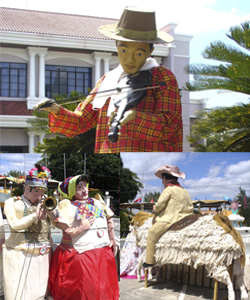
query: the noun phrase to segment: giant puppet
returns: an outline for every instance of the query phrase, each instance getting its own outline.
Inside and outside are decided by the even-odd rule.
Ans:
[[[173,43],[173,38],[167,32],[156,31],[155,16],[154,11],[140,9],[133,7],[126,7],[121,17],[118,24],[105,25],[99,28],[100,33],[116,41],[116,46],[120,63],[118,67],[104,75],[86,99],[80,103],[74,112],[68,111],[51,99],[42,99],[34,108],[49,111],[49,127],[52,132],[71,137],[81,134],[96,126],[96,132],[95,153],[141,152],[163,152],[182,151],[183,130],[182,126],[181,103],[177,81],[173,73],[163,66],[159,66],[155,59],[150,57],[154,49],[153,44]],[[109,90],[115,90],[114,94]]]
[[[143,212],[138,212],[133,219],[133,224],[137,243],[142,249],[142,254],[138,261],[138,275],[142,264],[146,271],[149,267],[156,266],[162,266],[166,264],[185,264],[193,267],[196,269],[200,266],[204,266],[207,272],[207,275],[215,280],[214,296],[214,300],[218,299],[218,282],[226,283],[228,290],[228,300],[236,300],[232,278],[236,277],[241,295],[241,299],[249,300],[244,281],[245,249],[241,235],[232,225],[229,219],[224,215],[215,215],[193,214],[193,204],[187,191],[181,187],[177,180],[178,177],[185,178],[185,174],[180,171],[178,167],[170,166],[162,166],[154,172],[157,177],[161,178],[165,188],[158,200],[154,208],[155,216],[151,214]]]
[[[88,184],[89,180],[86,175],[78,175],[65,179],[59,187],[59,191],[63,199],[59,202],[58,209],[58,218],[55,219],[55,225],[63,231],[63,236],[60,244],[56,249],[53,255],[50,269],[49,284],[50,290],[54,300],[58,300],[62,299],[67,300],[119,300],[119,292],[117,271],[115,259],[116,251],[116,245],[114,231],[114,224],[112,219],[113,213],[102,199],[98,200],[88,196]]]
[[[4,212],[7,218],[10,229],[10,234],[3,246],[4,295],[5,300],[32,300],[43,299],[47,294],[51,245],[50,221],[46,211],[43,207],[43,196],[47,186],[47,178],[27,175],[25,179],[24,194],[20,197],[11,197],[5,201]]]
[[[4,225],[2,214],[2,210],[0,206],[0,296],[2,296],[4,292],[3,291],[3,275],[2,258],[2,244],[3,244],[5,240]]]
[[[161,179],[164,186],[164,190],[160,196],[157,202],[154,206],[153,209],[156,214],[156,220],[155,224],[151,227],[148,233],[147,245],[146,254],[146,262],[142,265],[145,267],[152,267],[155,263],[155,244],[171,225],[177,221],[193,213],[193,205],[189,194],[187,190],[182,187],[178,181],[178,177],[185,179],[185,174],[176,166],[164,165],[156,170],[155,175]]]

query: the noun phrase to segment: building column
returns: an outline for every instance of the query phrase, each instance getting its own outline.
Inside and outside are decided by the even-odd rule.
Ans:
[[[102,53],[102,57],[104,60],[104,74],[107,74],[105,73],[109,72],[110,69],[109,68],[110,64],[109,64],[112,54],[110,53]]]
[[[39,133],[39,143],[43,143],[43,141],[45,137],[46,133]]]
[[[30,56],[29,65],[29,86],[28,99],[30,100],[34,100],[36,99],[35,90],[35,58],[36,54],[31,46],[30,48],[29,46],[28,51]]]
[[[93,55],[95,62],[95,85],[96,85],[101,76],[101,57],[97,54],[99,53],[93,53]]]
[[[33,150],[35,146],[35,139],[34,141],[35,137],[35,132],[28,132],[29,140],[29,153],[34,153],[34,150]]]
[[[41,99],[45,97],[45,56],[47,53],[47,48],[42,48],[38,50],[39,58],[39,95],[39,99]]]

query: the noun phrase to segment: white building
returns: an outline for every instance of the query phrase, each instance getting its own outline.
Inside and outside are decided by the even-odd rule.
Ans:
[[[89,88],[93,88],[99,77],[119,64],[114,41],[103,36],[96,30],[99,26],[112,23],[117,23],[116,19],[104,18],[27,10],[8,8],[0,8],[0,34],[1,48],[0,65],[1,69],[0,84],[0,112],[1,120],[0,134],[1,152],[33,152],[33,148],[44,139],[45,133],[41,131],[32,132],[27,131],[28,125],[26,121],[33,117],[32,107],[43,97],[53,97],[53,93],[60,94],[76,90],[87,94]],[[174,43],[167,45],[155,45],[153,56],[159,63],[169,68],[176,76],[180,89],[189,79],[189,75],[184,73],[184,67],[189,64],[189,43],[192,37],[188,35],[175,34],[176,24],[169,24],[162,29],[174,36]],[[185,140],[190,131],[189,93],[183,91],[182,96],[183,126],[184,132],[184,146],[183,151],[190,151],[189,145]]]

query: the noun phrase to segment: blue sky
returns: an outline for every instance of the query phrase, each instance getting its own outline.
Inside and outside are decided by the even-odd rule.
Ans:
[[[14,154],[8,154],[0,153],[0,175],[2,175],[7,174],[10,170],[13,171],[20,171],[26,173],[24,174],[28,174],[28,171],[34,167],[34,164],[40,160],[42,156],[41,154],[24,154],[20,153]]]
[[[193,201],[196,197],[202,200],[223,200],[223,196],[233,198],[237,196],[240,187],[246,190],[247,195],[250,196],[250,153],[122,153],[121,156],[125,167],[136,173],[144,185],[143,195],[148,192],[160,192],[164,189],[161,180],[154,175],[157,168],[163,165],[176,165],[187,175],[185,180],[180,179],[180,183],[188,190]]]
[[[232,43],[224,34],[228,33],[230,27],[238,25],[250,19],[250,4],[249,0],[188,0],[163,1],[161,0],[125,0],[121,1],[113,0],[107,0],[103,1],[95,0],[86,2],[77,0],[65,1],[56,0],[52,1],[46,0],[1,0],[1,6],[28,9],[76,14],[89,15],[119,19],[125,6],[138,6],[152,8],[156,11],[156,22],[158,30],[170,23],[174,23],[178,25],[176,28],[176,33],[187,34],[193,36],[190,45],[190,63],[209,63],[202,58],[202,52],[212,41],[221,40],[227,43]],[[237,103],[249,103],[249,97],[239,93],[228,93],[218,94],[214,90],[209,92],[201,92],[191,93],[191,98],[197,99],[206,98],[207,108],[218,106],[230,106]]]

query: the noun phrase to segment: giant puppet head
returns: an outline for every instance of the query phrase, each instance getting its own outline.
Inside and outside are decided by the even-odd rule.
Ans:
[[[118,24],[110,24],[99,27],[98,31],[107,37],[116,40],[116,44],[119,61],[125,73],[130,74],[135,74],[143,67],[153,51],[153,43],[169,43],[174,41],[172,36],[165,32],[156,30],[155,12],[151,10],[135,7],[126,7],[123,12]]]
[[[46,178],[40,178],[36,176],[32,175],[27,175],[25,179],[24,190],[24,197],[28,200],[33,204],[35,205],[39,203],[41,200],[47,188],[48,179]]]

